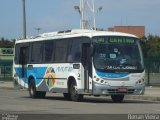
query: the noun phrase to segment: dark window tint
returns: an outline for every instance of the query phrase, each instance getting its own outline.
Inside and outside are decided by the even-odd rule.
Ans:
[[[31,62],[34,63],[40,63],[42,58],[42,46],[41,42],[37,42],[32,44],[32,49]]]
[[[29,48],[30,48],[28,43],[23,44],[25,43],[21,44],[16,44],[15,49],[15,54],[14,58],[15,64],[22,64],[22,62],[27,63],[29,63]]]
[[[70,53],[68,60],[69,59],[70,62],[80,62],[81,60],[81,40],[73,40],[71,51],[71,55]]]
[[[28,63],[29,57],[29,47],[21,47],[20,50],[20,59],[19,60],[20,64],[24,65]]]
[[[68,44],[67,40],[58,40],[60,41],[56,41],[56,45],[55,54],[55,62],[66,62],[67,50]]]
[[[54,46],[53,41],[46,41],[44,46],[44,50],[45,54],[44,55],[44,59],[45,63],[50,62],[54,61],[53,60]]]
[[[19,51],[20,48],[18,44],[15,46],[15,53],[14,58],[15,64],[18,64],[19,63],[18,59],[19,61],[19,53],[20,49]]]
[[[81,62],[82,48],[82,44],[85,43],[89,43],[90,41],[90,39],[86,37],[81,37],[83,38],[73,38],[72,41],[72,45],[69,56],[68,57],[68,61],[71,62]]]

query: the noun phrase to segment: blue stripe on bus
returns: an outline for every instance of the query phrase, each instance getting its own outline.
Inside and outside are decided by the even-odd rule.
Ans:
[[[35,81],[37,86],[42,80],[43,79],[36,79],[39,78],[44,78],[47,67],[35,67],[31,69],[27,69],[27,73],[26,71],[27,77],[23,77],[22,79],[22,68],[20,67],[16,67],[15,69],[16,73],[20,79],[21,78],[25,83],[28,83],[28,78],[29,76],[33,76],[36,80]]]
[[[103,78],[110,78],[108,79],[113,78],[121,78],[126,77],[130,74],[124,73],[108,73],[96,71],[97,75]]]

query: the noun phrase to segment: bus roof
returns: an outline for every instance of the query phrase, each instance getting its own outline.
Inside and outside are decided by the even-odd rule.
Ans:
[[[131,34],[118,32],[104,31],[91,30],[85,29],[72,29],[74,30],[61,31],[57,32],[53,32],[45,33],[38,35],[38,36],[27,39],[16,40],[16,43],[23,43],[27,42],[42,41],[46,40],[57,39],[68,38],[79,37],[83,36],[90,37],[90,38],[96,36],[120,36],[133,37],[137,38],[137,36]]]

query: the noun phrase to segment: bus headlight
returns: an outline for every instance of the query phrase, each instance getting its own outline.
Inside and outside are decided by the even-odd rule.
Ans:
[[[104,83],[104,80],[101,80],[101,83]]]
[[[145,79],[144,78],[139,80],[135,83],[138,84],[144,84],[145,83]]]

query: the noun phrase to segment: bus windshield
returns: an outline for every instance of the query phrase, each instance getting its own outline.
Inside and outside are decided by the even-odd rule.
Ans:
[[[144,69],[142,54],[139,42],[138,38],[124,37],[113,36],[107,37],[101,36],[103,37],[97,37],[93,38],[94,42],[94,45],[95,49],[93,59],[95,68],[98,70],[102,71],[111,72],[142,72]]]

